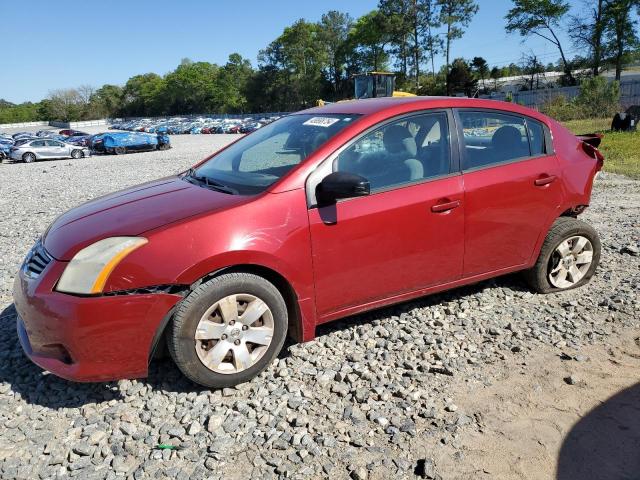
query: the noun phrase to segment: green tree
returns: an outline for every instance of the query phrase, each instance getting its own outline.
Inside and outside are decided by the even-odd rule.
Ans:
[[[246,111],[248,106],[248,102],[246,94],[250,78],[253,74],[253,69],[249,61],[236,52],[229,56],[228,62],[219,70],[215,79],[216,87],[214,90],[219,97],[214,104],[217,102],[221,103],[220,112],[229,113],[238,113]]]
[[[502,70],[495,66],[491,69],[490,74],[490,78],[493,80],[494,84],[494,91],[497,91],[498,84],[497,83],[498,79],[502,77]]]
[[[489,69],[487,61],[482,57],[474,57],[470,64],[472,69],[480,79],[482,82],[482,87],[485,88],[485,80],[489,73]]]
[[[349,44],[355,52],[354,56],[364,69],[381,70],[386,68],[388,59],[388,55],[385,49],[391,41],[392,36],[388,29],[388,24],[384,15],[379,10],[375,10],[357,19],[349,34]]]
[[[339,12],[333,10],[322,15],[321,19],[318,25],[318,38],[325,52],[326,63],[323,68],[323,75],[330,85],[330,94],[332,99],[335,100],[343,96],[347,80],[345,76],[345,68],[347,52],[347,42],[350,30],[353,24],[353,21],[349,14]]]
[[[124,96],[123,88],[117,85],[106,84],[96,90],[91,98],[92,110],[96,114],[96,118],[103,116],[111,117],[112,118],[118,116],[122,107]]]
[[[616,80],[620,80],[623,67],[633,53],[638,47],[637,22],[632,18],[634,5],[640,10],[640,2],[637,0],[609,0],[605,6],[604,17],[606,25],[604,32],[604,38],[607,50],[611,52],[615,66],[615,76]]]
[[[408,65],[413,66],[411,75],[414,81],[416,91],[419,87],[420,68],[423,61],[422,57],[425,50],[429,53],[432,59],[432,71],[434,70],[433,57],[438,47],[438,37],[433,33],[433,29],[440,25],[436,10],[436,0],[379,0],[379,10],[386,19],[387,23],[386,28],[390,37],[390,44],[394,47],[392,53],[400,60],[401,70],[404,77],[408,77]]]
[[[477,81],[474,77],[468,63],[462,58],[457,58],[452,62],[446,83],[450,86],[451,91],[456,92],[463,91],[468,97],[472,97],[477,86]]]
[[[165,85],[164,79],[155,73],[148,73],[131,77],[126,83],[123,89],[123,101],[122,110],[125,116],[137,116],[158,115],[166,112],[162,97],[164,93]]]
[[[162,89],[156,92],[157,99],[164,107],[165,113],[193,114],[220,110],[224,103],[216,82],[219,69],[217,65],[206,62],[199,62],[183,61],[174,71],[166,75]]]
[[[594,76],[599,75],[602,60],[604,52],[603,43],[603,38],[606,26],[605,13],[606,0],[584,0],[584,8],[579,15],[575,15],[571,17],[569,29],[569,34],[575,47],[582,49],[587,49],[590,53],[590,67]],[[586,16],[584,10],[589,11]]]
[[[64,121],[66,122],[79,120],[82,118],[83,110],[83,101],[77,89],[58,89],[50,92],[48,96],[49,103],[48,108],[50,119]]]
[[[266,48],[259,53],[259,63],[264,66],[279,70],[281,74],[271,77],[276,83],[269,87],[274,90],[281,90],[287,97],[287,104],[293,109],[313,105],[321,95],[322,72],[327,64],[327,56],[324,48],[318,37],[318,25],[301,19],[291,26],[284,29],[283,33]]]
[[[449,80],[449,72],[451,45],[454,40],[462,37],[464,33],[464,29],[470,22],[472,18],[478,11],[478,5],[472,0],[438,0],[438,4],[440,8],[440,23],[446,27],[445,40],[445,69],[447,81],[447,94],[450,95],[452,90]]]
[[[505,17],[507,21],[506,30],[509,33],[517,32],[524,38],[534,35],[538,36],[548,41],[557,47],[560,54],[567,83],[571,84],[575,83],[569,62],[567,61],[564,50],[558,37],[555,31],[559,28],[560,23],[567,14],[569,10],[569,4],[562,0],[512,0],[514,5],[509,11]]]

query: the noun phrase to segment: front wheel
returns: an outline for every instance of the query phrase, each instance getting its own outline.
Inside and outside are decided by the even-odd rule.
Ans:
[[[262,277],[246,273],[231,273],[222,275],[202,284],[183,300],[176,311],[167,339],[169,350],[178,368],[191,380],[203,386],[216,388],[229,387],[248,381],[264,370],[280,351],[286,337],[288,321],[286,304],[277,288]]]
[[[83,152],[81,150],[75,149],[71,152],[71,157],[74,159],[79,159],[83,156]]]
[[[115,147],[114,152],[117,155],[121,155],[126,153],[126,148],[124,147],[118,146],[120,147]]]
[[[36,158],[35,154],[28,152],[29,153],[25,153],[22,158],[25,163],[31,163],[35,162]]]
[[[525,278],[532,288],[540,293],[547,293],[568,290],[586,284],[594,274],[599,263],[601,251],[601,244],[597,232],[589,224],[570,217],[560,217],[555,222],[548,233],[542,247],[537,261],[533,268],[525,272]]]

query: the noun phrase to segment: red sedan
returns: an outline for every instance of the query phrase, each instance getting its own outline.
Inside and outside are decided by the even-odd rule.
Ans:
[[[316,326],[338,318],[512,272],[523,271],[533,289],[543,294],[582,286],[594,273],[600,257],[600,242],[594,229],[576,218],[589,203],[593,179],[603,165],[596,138],[579,139],[555,121],[535,111],[511,104],[471,99],[414,97],[374,99],[341,103],[288,115],[233,143],[181,175],[164,178],[91,201],[58,217],[28,254],[15,282],[14,294],[19,338],[26,353],[36,364],[64,378],[81,381],[144,377],[156,347],[165,340],[178,367],[193,381],[209,387],[230,386],[249,380],[263,370],[279,352],[287,334],[301,342],[314,338]]]

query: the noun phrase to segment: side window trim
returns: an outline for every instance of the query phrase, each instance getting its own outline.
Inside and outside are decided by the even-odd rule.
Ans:
[[[534,159],[546,157],[554,154],[551,132],[545,123],[527,115],[518,113],[488,108],[463,107],[453,108],[454,115],[457,125],[456,131],[458,138],[458,144],[460,160],[460,170],[462,173],[467,172],[473,172],[518,162]],[[528,155],[476,167],[466,168],[467,159],[466,156],[466,150],[464,147],[464,133],[460,116],[460,112],[468,112],[491,113],[520,118],[522,119],[526,129],[530,155]],[[531,155],[531,149],[529,133],[527,122],[529,118],[540,123],[543,127],[545,144],[545,153],[536,155]]]
[[[310,173],[305,182],[305,187],[308,209],[317,207],[317,200],[315,196],[315,189],[323,178],[334,171],[334,163],[340,154],[367,135],[390,124],[417,116],[440,113],[446,115],[448,132],[449,148],[449,173],[421,179],[411,182],[396,185],[374,191],[372,195],[405,187],[449,177],[460,173],[460,157],[457,136],[454,131],[456,125],[452,109],[448,108],[434,108],[403,113],[386,119],[371,126],[346,142],[330,154]],[[347,201],[352,199],[344,199]]]

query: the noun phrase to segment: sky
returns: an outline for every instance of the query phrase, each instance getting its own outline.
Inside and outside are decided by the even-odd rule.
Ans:
[[[97,87],[107,83],[123,85],[130,76],[151,72],[164,74],[174,69],[183,58],[224,64],[230,53],[237,52],[257,65],[257,53],[279,35],[284,28],[300,18],[317,22],[323,13],[333,9],[346,12],[355,18],[374,9],[378,0],[245,0],[219,1],[173,0],[112,0],[108,2],[85,0],[66,0],[62,2],[39,0],[22,1],[0,0],[0,17],[2,21],[0,43],[4,68],[0,78],[0,97],[15,103],[42,100],[51,90],[86,85]],[[504,16],[510,7],[510,0],[478,0],[480,8],[462,38],[453,42],[451,58],[481,56],[492,66],[518,62],[524,53],[534,52],[544,64],[559,58],[556,47],[541,39],[527,39],[524,43],[517,34],[507,35],[504,30]],[[582,53],[571,46],[563,31],[560,36],[569,57]],[[576,13],[581,5],[581,0],[569,0]]]

